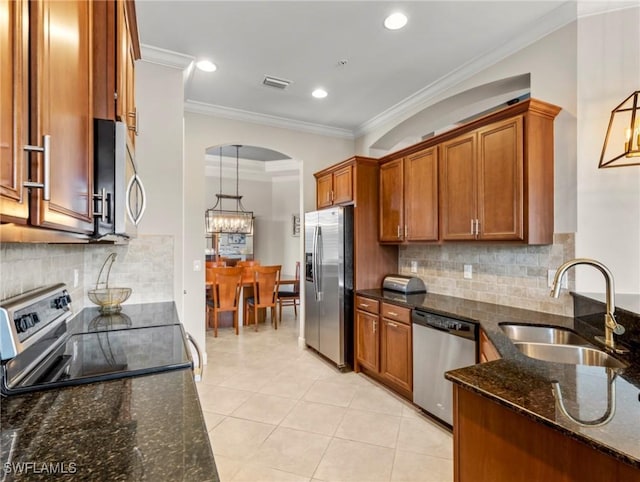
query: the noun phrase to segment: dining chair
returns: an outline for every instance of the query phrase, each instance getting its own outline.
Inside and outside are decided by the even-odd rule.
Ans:
[[[275,329],[277,329],[277,315],[276,306],[280,277],[281,265],[275,265],[273,266],[255,266],[252,268],[253,274],[253,296],[247,298],[244,308],[244,317],[245,323],[250,324],[249,312],[252,311],[256,332],[258,328],[258,309],[271,308],[271,320]]]
[[[292,286],[292,290],[278,290],[277,299],[279,307],[279,320],[282,321],[282,310],[283,306],[293,306],[296,319],[297,319],[297,306],[300,301],[300,261],[296,262],[295,277],[295,282]]]
[[[238,321],[238,308],[242,283],[242,268],[232,267],[218,267],[206,269],[206,278],[211,290],[211,299],[207,301],[207,322],[210,327],[211,314],[213,318],[214,337],[217,337],[218,327],[218,314],[221,312],[233,312],[233,325],[237,336],[239,332]]]
[[[206,268],[212,268],[221,267],[225,267],[227,262],[220,260],[216,261],[206,261],[205,264]]]
[[[258,260],[241,260],[236,263],[237,268],[238,267],[251,267],[260,265],[260,261]]]

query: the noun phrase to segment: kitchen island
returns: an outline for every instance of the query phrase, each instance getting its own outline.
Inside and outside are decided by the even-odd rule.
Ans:
[[[401,295],[380,290],[362,290],[357,294],[413,308],[419,308],[441,315],[477,322],[495,347],[502,359],[448,372],[446,377],[464,392],[474,395],[473,402],[487,401],[506,410],[501,414],[518,415],[495,440],[507,440],[512,433],[516,437],[516,424],[532,422],[528,432],[520,435],[526,440],[536,439],[530,428],[543,426],[564,439],[569,439],[590,450],[582,461],[595,461],[599,455],[620,463],[626,477],[618,480],[640,480],[640,352],[636,340],[618,336],[619,341],[629,342],[630,354],[615,356],[627,364],[627,368],[614,370],[601,367],[544,362],[524,356],[507,337],[499,326],[504,322],[548,325],[569,328],[581,334],[594,344],[593,335],[603,332],[602,321],[595,325],[576,318],[572,318],[434,294]],[[565,416],[561,411],[552,390],[553,382],[559,382],[564,404],[573,418],[587,422],[606,417],[606,423],[596,426],[577,422]],[[580,465],[581,460],[568,461],[571,453],[562,453],[560,447],[554,448],[548,433],[541,440],[569,464]],[[524,479],[511,472],[510,480],[540,480],[525,465],[520,465]],[[475,461],[475,480],[483,480],[483,464],[492,465],[485,458],[484,462]],[[476,446],[491,447],[489,432],[484,432],[487,441],[475,440]],[[466,438],[464,433],[455,433],[458,428],[454,417],[454,437]],[[522,454],[529,450],[526,445],[513,452]],[[627,326],[628,332],[633,333],[635,328]],[[488,417],[485,412],[479,416]]]
[[[4,480],[49,480],[55,471],[58,480],[132,481],[147,480],[153,481],[166,480],[215,481],[219,480],[192,372],[189,368],[36,392],[1,399],[0,411],[0,462]],[[101,316],[95,308],[86,308],[69,323],[69,329],[76,332],[95,331],[175,323],[178,319],[174,303],[155,303],[143,305],[125,305],[120,315]]]

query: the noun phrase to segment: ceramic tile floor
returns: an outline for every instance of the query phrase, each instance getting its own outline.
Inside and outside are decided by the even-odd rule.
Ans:
[[[298,347],[297,321],[287,313],[278,331],[268,326],[260,326],[258,333],[248,329],[235,336],[231,328],[221,328],[217,338],[207,331],[208,364],[198,388],[201,403],[221,481],[355,481],[359,482],[388,481],[444,482],[452,480],[452,436],[428,420],[410,405],[363,376],[352,372],[341,373],[310,351]]]

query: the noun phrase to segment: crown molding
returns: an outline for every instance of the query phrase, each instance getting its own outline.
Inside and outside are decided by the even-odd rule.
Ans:
[[[437,96],[465,80],[530,45],[556,30],[576,20],[576,2],[566,2],[529,26],[529,28],[523,29],[519,35],[495,49],[479,56],[447,74],[357,127],[353,132],[356,138],[370,133],[388,123],[401,121],[429,106]]]
[[[194,57],[176,52],[144,44],[141,47],[142,60],[151,63],[155,64],[180,70],[186,70],[195,61]]]
[[[215,105],[188,99],[184,104],[184,110],[189,112],[234,120],[242,121],[274,127],[304,132],[314,134],[353,140],[355,135],[351,130],[317,124],[264,114],[238,109]]]

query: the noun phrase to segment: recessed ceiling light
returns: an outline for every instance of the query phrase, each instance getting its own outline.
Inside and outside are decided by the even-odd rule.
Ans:
[[[201,60],[196,63],[196,67],[201,70],[205,72],[213,72],[217,70],[217,66],[215,64],[208,60]]]
[[[319,89],[315,89],[312,93],[312,96],[319,99],[327,97],[328,93],[324,89],[318,88]]]
[[[406,16],[400,12],[396,12],[387,17],[384,22],[385,27],[390,30],[397,30],[402,28],[406,25],[408,20]]]

